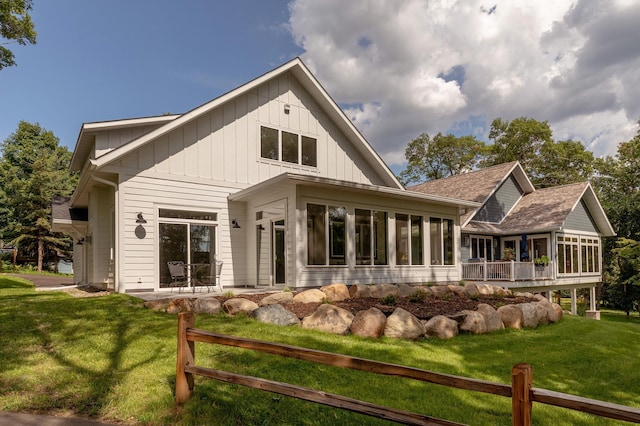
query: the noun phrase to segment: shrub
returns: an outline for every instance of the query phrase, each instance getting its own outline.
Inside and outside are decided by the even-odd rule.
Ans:
[[[385,305],[395,305],[396,303],[396,297],[393,295],[390,295],[386,296],[381,299],[381,303],[382,303]]]
[[[419,288],[416,292],[409,297],[409,301],[415,303],[419,303],[423,302],[426,298],[427,294],[426,292],[420,289]]]

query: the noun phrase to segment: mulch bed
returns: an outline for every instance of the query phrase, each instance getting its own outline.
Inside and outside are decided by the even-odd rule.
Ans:
[[[481,295],[474,299],[453,295],[448,295],[441,298],[429,295],[422,301],[411,301],[409,297],[397,297],[394,304],[384,305],[380,299],[371,297],[365,298],[348,299],[338,302],[333,302],[332,305],[348,310],[353,314],[374,307],[380,310],[387,316],[391,315],[395,309],[399,307],[411,313],[419,319],[427,320],[438,315],[453,315],[464,310],[476,310],[478,305],[482,303],[488,304],[496,308],[509,304],[528,303],[536,300],[530,298],[513,296],[503,297]],[[289,303],[282,305],[288,310],[292,312],[300,319],[312,314],[318,309],[319,303]],[[234,297],[244,298],[257,303],[269,294],[243,294]],[[231,297],[216,297],[222,304]]]

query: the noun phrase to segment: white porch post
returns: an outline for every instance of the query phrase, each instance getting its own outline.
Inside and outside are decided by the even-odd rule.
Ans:
[[[547,298],[549,302],[553,303],[553,290],[549,290],[548,292],[547,290]]]
[[[596,289],[597,288],[594,287],[590,288],[590,309],[591,311],[595,311],[596,309]]]
[[[577,291],[574,287],[572,290],[571,288],[571,313],[574,315],[578,314],[577,313]]]

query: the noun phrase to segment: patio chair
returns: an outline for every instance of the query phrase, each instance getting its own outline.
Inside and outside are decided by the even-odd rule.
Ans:
[[[188,281],[188,277],[186,271],[186,266],[183,261],[171,261],[167,263],[172,281],[171,284],[171,293],[174,287],[178,287],[180,293],[182,287],[187,287]]]

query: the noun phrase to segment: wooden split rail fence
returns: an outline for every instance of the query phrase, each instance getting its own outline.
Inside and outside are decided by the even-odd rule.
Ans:
[[[404,424],[415,425],[453,425],[458,423],[374,404],[342,396],[280,382],[202,367],[195,365],[195,342],[223,345],[241,348],[333,366],[410,379],[466,390],[508,397],[512,399],[512,425],[532,425],[532,403],[536,402],[561,407],[612,419],[640,423],[640,409],[532,387],[532,367],[527,364],[517,364],[512,369],[512,384],[509,385],[439,373],[393,364],[287,345],[213,333],[194,328],[195,320],[193,313],[179,313],[175,400],[181,405],[191,397],[194,387],[194,374],[205,377],[267,391]]]

